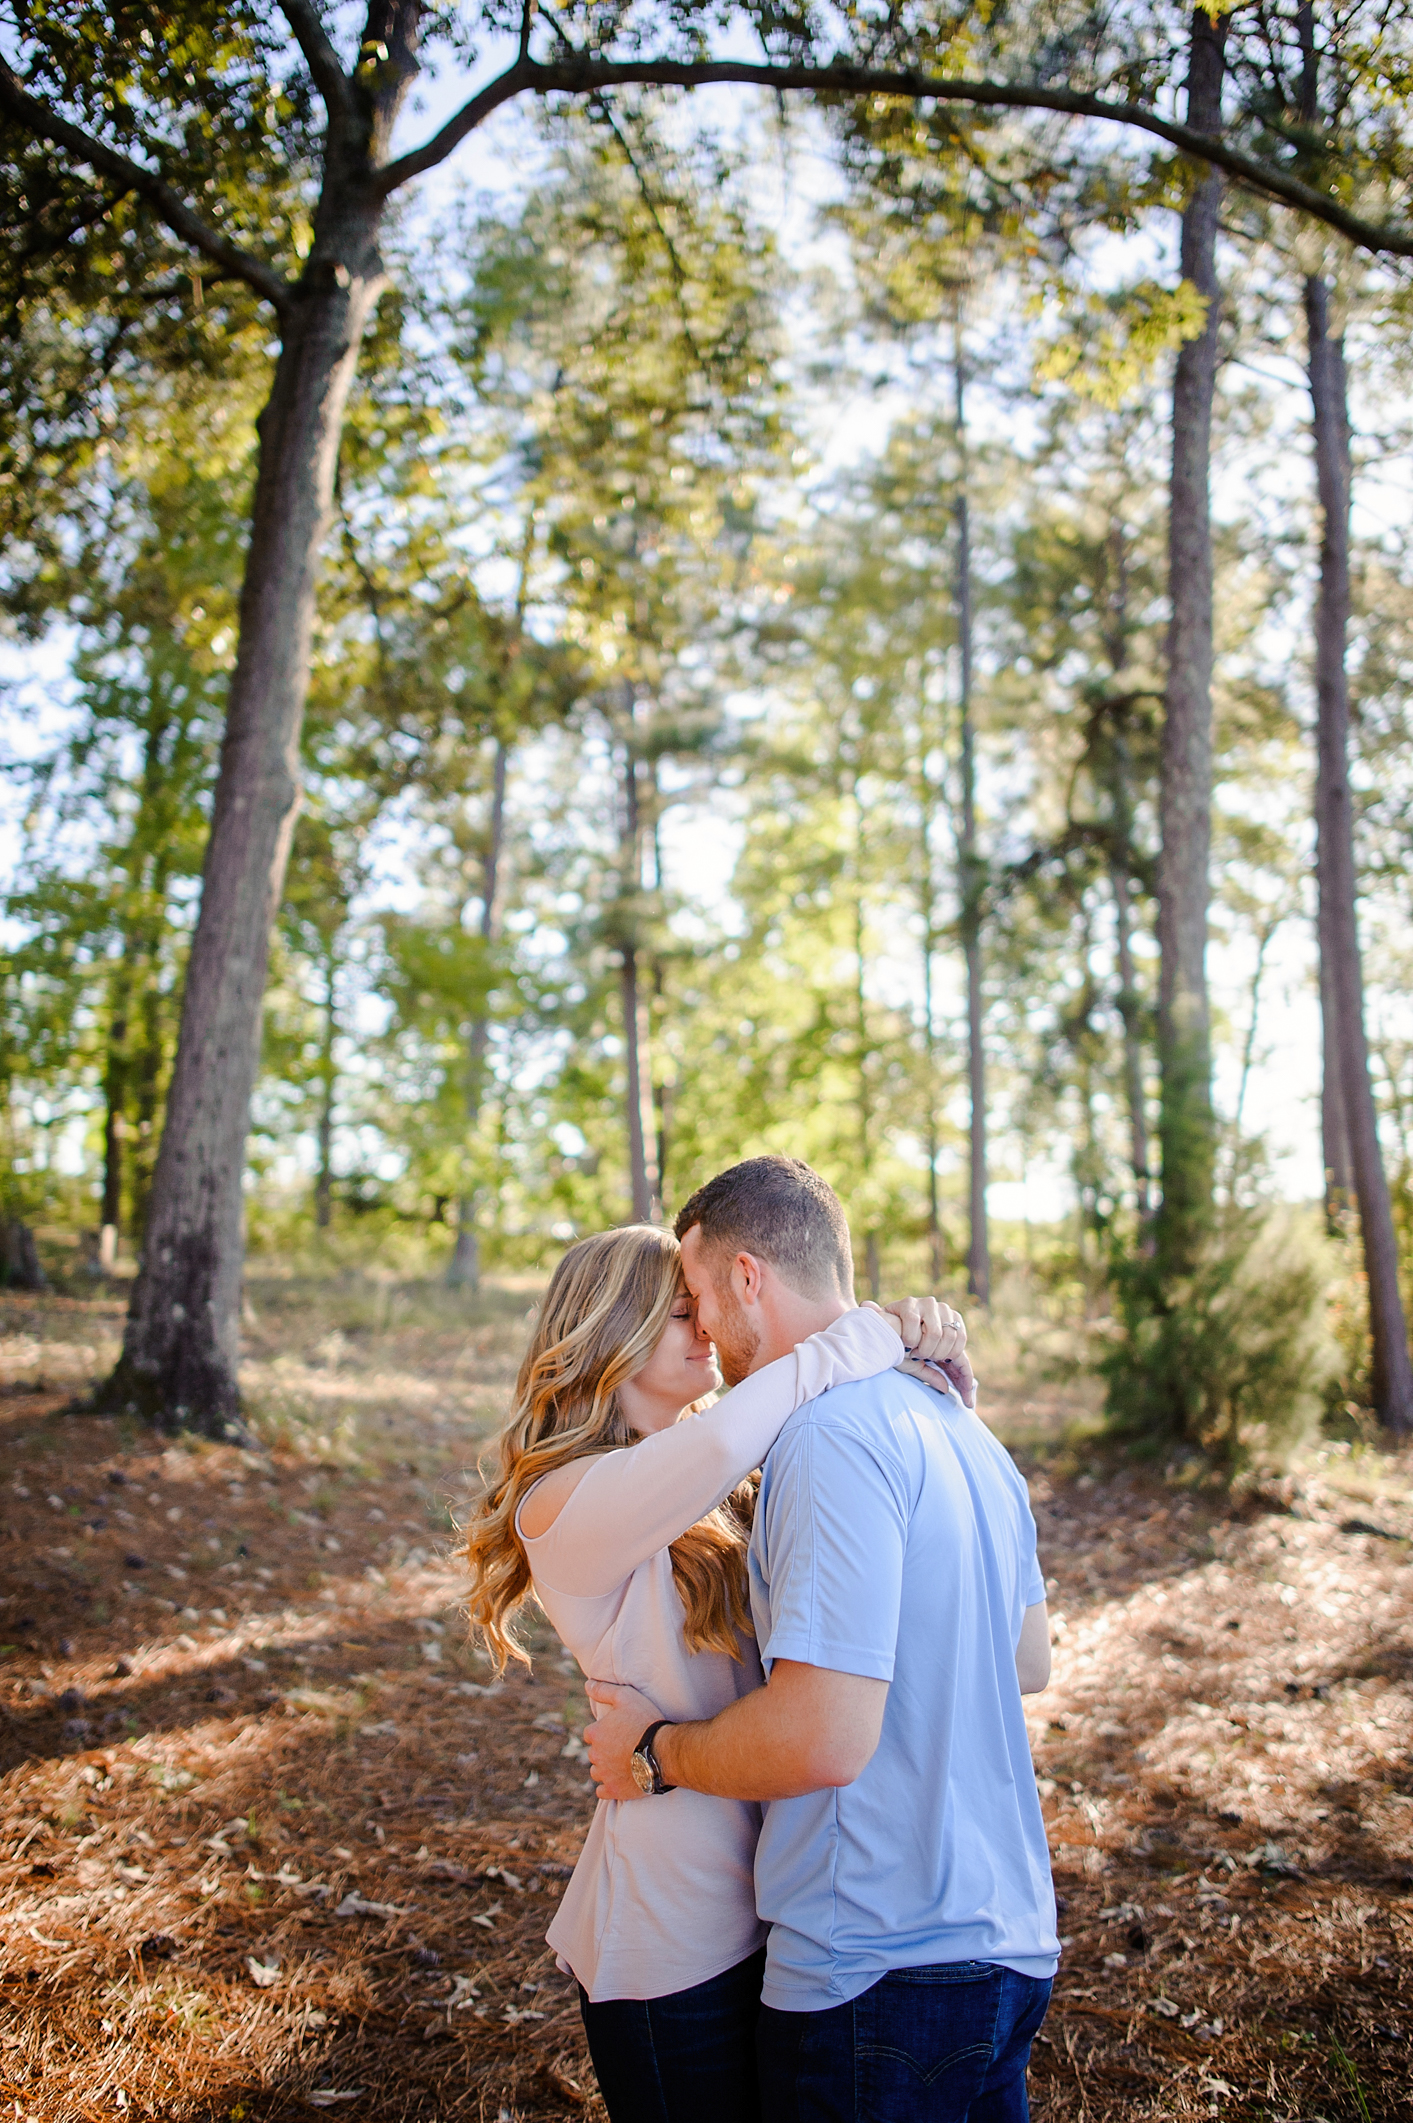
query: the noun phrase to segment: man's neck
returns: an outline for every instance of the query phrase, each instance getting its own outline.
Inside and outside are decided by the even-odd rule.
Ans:
[[[751,1366],[754,1371],[788,1353],[801,1341],[826,1328],[855,1308],[853,1300],[836,1294],[825,1298],[807,1296],[776,1286],[764,1323],[764,1331]]]

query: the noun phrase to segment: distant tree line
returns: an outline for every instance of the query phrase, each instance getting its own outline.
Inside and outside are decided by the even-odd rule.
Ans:
[[[1371,1038],[1360,964],[1356,723],[1369,685],[1378,890],[1398,872],[1403,652],[1359,607],[1364,584],[1402,580],[1397,551],[1351,542],[1350,331],[1377,404],[1405,346],[1403,33],[1371,9],[882,10],[829,46],[812,19],[741,8],[760,61],[716,60],[702,8],[427,11],[377,0],[357,51],[340,52],[314,0],[284,0],[279,13],[63,9],[20,22],[0,77],[9,250],[0,418],[8,612],[34,638],[63,625],[77,641],[65,738],[28,764],[28,864],[12,898],[5,1046],[13,1224],[41,1192],[42,1140],[82,1112],[101,1141],[100,1254],[125,1230],[142,1248],[123,1356],[104,1397],[170,1426],[238,1423],[237,1330],[248,1154],[313,1141],[315,1223],[333,1218],[341,1150],[350,1206],[411,1189],[455,1228],[449,1275],[474,1284],[483,1250],[667,1203],[716,1157],[788,1140],[840,1180],[875,1284],[889,1240],[908,1231],[988,1296],[991,1148],[1066,1136],[1090,1251],[1106,1263],[1123,1335],[1109,1375],[1115,1415],[1157,1437],[1227,1447],[1244,1420],[1233,1380],[1276,1375],[1222,1336],[1261,1242],[1251,1163],[1215,1103],[1207,944],[1213,901],[1255,941],[1245,1087],[1270,936],[1297,911],[1313,765],[1328,1222],[1360,1233],[1370,1329],[1367,1399],[1395,1431],[1413,1425],[1413,1384],[1379,1105],[1401,1126],[1404,1065]],[[716,80],[809,97],[846,181],[834,376],[801,373],[791,283],[735,152],[663,119],[662,94]],[[1212,447],[1250,448],[1271,403],[1228,381],[1298,318],[1310,396],[1314,501],[1292,530],[1212,516]],[[476,212],[404,252],[389,202],[507,101],[541,102],[545,168],[512,212]],[[810,400],[873,362],[911,402],[866,470],[809,470]],[[420,149],[395,151],[425,27],[453,61],[470,33],[510,37],[505,71]],[[744,825],[731,914],[697,905],[671,839],[694,798]],[[1273,672],[1263,639],[1317,550],[1309,653]],[[1175,278],[1123,280],[1112,257],[1176,220]],[[1040,424],[1002,448],[1000,366]],[[938,1184],[960,1127],[968,1182],[960,1232]],[[379,849],[412,852],[415,892],[379,900]],[[1310,1313],[1308,1268],[1291,1267],[1287,1301]]]

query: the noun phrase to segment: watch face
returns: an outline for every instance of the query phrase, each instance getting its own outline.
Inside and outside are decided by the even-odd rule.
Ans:
[[[635,1782],[643,1793],[651,1795],[654,1789],[655,1780],[653,1769],[644,1756],[635,1751],[630,1760],[630,1768]]]

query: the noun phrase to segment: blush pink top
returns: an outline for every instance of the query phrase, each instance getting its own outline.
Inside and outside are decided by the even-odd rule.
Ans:
[[[739,1662],[720,1652],[690,1652],[684,1640],[684,1608],[672,1575],[669,1545],[762,1462],[790,1413],[832,1386],[878,1375],[900,1362],[901,1339],[890,1317],[859,1307],[740,1383],[710,1409],[593,1461],[546,1534],[522,1538],[538,1601],[588,1678],[634,1685],[673,1722],[707,1719],[763,1682],[755,1642],[743,1636]],[[547,1940],[593,2001],[663,1996],[702,1983],[752,1954],[766,1939],[755,1909],[753,1863],[761,1822],[760,1805],[680,1790],[632,1802],[601,1801]]]

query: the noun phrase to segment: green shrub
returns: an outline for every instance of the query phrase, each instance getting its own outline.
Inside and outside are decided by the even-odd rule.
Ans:
[[[1115,1433],[1157,1453],[1194,1448],[1223,1471],[1280,1454],[1316,1428],[1341,1361],[1329,1324],[1328,1291],[1338,1269],[1330,1247],[1307,1212],[1230,1209],[1221,1213],[1191,1274],[1165,1278],[1152,1258],[1117,1254],[1111,1274],[1117,1315],[1098,1366],[1106,1384],[1107,1415]]]

